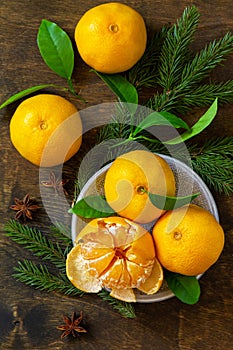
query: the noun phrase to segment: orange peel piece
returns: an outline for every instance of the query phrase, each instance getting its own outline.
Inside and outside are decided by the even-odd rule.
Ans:
[[[140,291],[149,295],[154,294],[159,290],[162,284],[163,280],[163,270],[161,265],[157,259],[155,259],[154,265],[152,271],[150,275],[138,288]]]

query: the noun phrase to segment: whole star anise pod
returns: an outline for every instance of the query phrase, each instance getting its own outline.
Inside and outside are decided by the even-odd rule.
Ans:
[[[64,188],[62,187],[70,180],[68,179],[64,179],[56,178],[56,177],[53,171],[52,173],[51,171],[50,176],[48,181],[43,181],[41,182],[44,187],[48,187],[53,188],[56,194],[58,194],[64,192],[65,196],[66,195],[68,194]]]
[[[57,329],[63,331],[61,338],[62,339],[66,337],[71,334],[74,338],[75,337],[80,333],[87,333],[87,330],[80,326],[80,322],[81,323],[83,319],[83,314],[81,310],[79,317],[76,316],[76,312],[73,312],[72,317],[63,316],[63,317],[65,324],[57,326]]]
[[[22,216],[25,221],[28,218],[32,220],[32,212],[37,210],[41,207],[36,204],[34,199],[30,198],[29,194],[26,194],[22,200],[15,198],[14,199],[15,204],[10,206],[10,209],[17,211],[16,216],[15,214],[15,219],[19,219]]]

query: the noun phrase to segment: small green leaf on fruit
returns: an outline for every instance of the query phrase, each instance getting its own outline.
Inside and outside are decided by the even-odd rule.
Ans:
[[[172,210],[183,206],[187,204],[188,204],[199,195],[201,194],[199,193],[197,193],[187,196],[174,197],[170,196],[164,196],[156,194],[148,193],[150,199],[153,205],[154,205],[158,208],[164,210]]]
[[[70,209],[69,208],[69,213],[71,213],[75,214],[84,218],[93,218],[107,217],[115,214],[115,211],[109,206],[104,197],[105,196],[96,196],[92,195],[94,196],[88,196],[80,200]]]
[[[165,270],[165,279],[168,285],[168,286],[178,299],[182,301],[184,303],[192,305],[198,302],[200,295],[200,286],[198,281],[196,277],[194,276],[187,276]]]

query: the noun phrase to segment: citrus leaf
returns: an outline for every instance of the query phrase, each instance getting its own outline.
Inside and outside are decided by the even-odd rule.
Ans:
[[[178,299],[182,301],[184,303],[192,305],[198,302],[200,295],[200,286],[198,281],[196,277],[194,276],[187,276],[171,272],[166,270],[165,273],[165,279],[168,285],[168,286]]]
[[[67,34],[55,23],[44,19],[41,22],[38,33],[37,38],[37,42],[40,53],[45,62],[55,73],[64,78],[71,79],[72,74],[74,66],[74,53],[71,40]]]
[[[180,118],[171,113],[164,111],[160,111],[162,112],[153,112],[143,119],[138,125],[132,135],[132,136],[136,136],[136,134],[140,131],[144,129],[146,129],[152,126],[161,125],[165,125],[172,126],[176,128],[183,128],[187,130],[189,130],[190,129],[186,122],[184,121]]]
[[[80,200],[70,209],[69,208],[69,213],[72,213],[85,218],[95,218],[111,216],[111,215],[115,214],[115,212],[108,204],[104,198],[104,196],[88,196]]]
[[[170,124],[176,128],[183,128],[187,130],[190,130],[190,128],[188,124],[182,119],[171,113],[166,111],[160,111],[159,113],[166,119],[167,119]]]
[[[153,205],[154,205],[158,208],[164,210],[172,210],[176,208],[178,208],[190,203],[191,201],[197,197],[200,193],[196,193],[188,196],[172,197],[173,196],[164,196],[156,194],[148,193],[150,199]]]
[[[164,142],[166,144],[174,145],[185,141],[196,135],[200,133],[208,126],[209,126],[215,117],[217,113],[217,98],[216,98],[212,105],[209,108],[201,118],[188,130],[181,135],[171,140]]]
[[[3,103],[0,105],[0,109],[1,109],[14,102],[30,94],[42,89],[49,87],[54,87],[54,85],[52,84],[42,84],[44,85],[40,85],[29,88],[19,92],[12,96]]]
[[[101,73],[94,70],[93,70],[106,84],[110,89],[120,100],[120,101],[131,104],[133,105],[129,105],[129,110],[130,108],[131,113],[135,113],[137,108],[138,100],[138,94],[136,89],[127,79],[122,76],[118,74],[111,74],[113,75],[105,74]]]

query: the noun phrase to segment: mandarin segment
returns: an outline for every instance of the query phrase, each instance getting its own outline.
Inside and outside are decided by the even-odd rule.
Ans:
[[[127,302],[136,302],[136,297],[134,292],[132,288],[125,288],[121,289],[115,288],[115,289],[113,288],[110,293],[110,297],[111,296],[117,299]]]
[[[153,266],[152,271],[150,275],[138,288],[140,291],[145,293],[149,295],[154,294],[159,290],[162,284],[163,280],[163,270],[161,265],[157,259],[156,257]]]
[[[99,278],[107,269],[108,271],[109,267],[113,261],[115,254],[115,253],[113,250],[107,253],[102,253],[105,254],[99,257],[100,258],[92,259],[88,259],[87,265],[88,267],[88,269],[93,270],[95,275],[97,275]],[[85,260],[85,257],[84,258]]]

